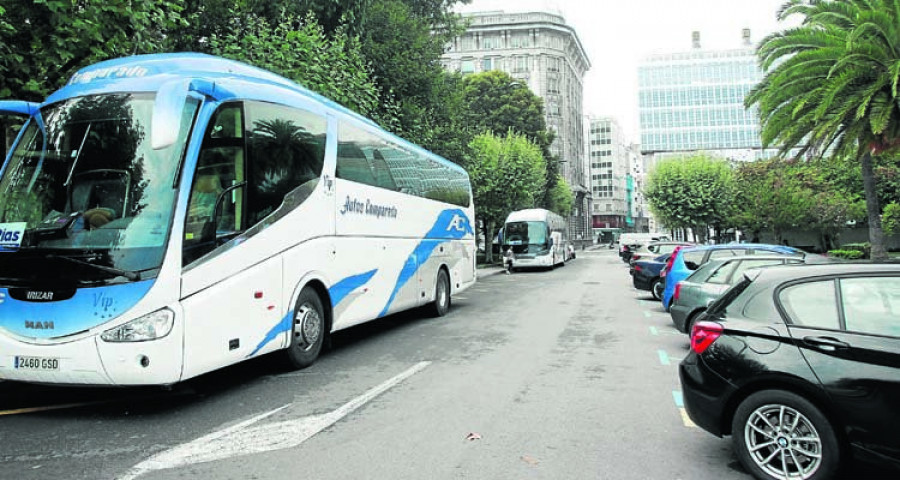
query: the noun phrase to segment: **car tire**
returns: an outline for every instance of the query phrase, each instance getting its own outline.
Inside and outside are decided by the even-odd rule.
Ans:
[[[665,284],[661,278],[657,278],[653,280],[650,286],[650,290],[652,294],[654,299],[661,301],[662,299],[665,287]]]
[[[451,304],[450,280],[446,270],[442,268],[438,270],[435,286],[435,295],[434,300],[429,306],[429,312],[432,317],[442,317],[448,312]]]
[[[749,396],[737,407],[732,422],[732,436],[735,453],[745,468],[758,479],[772,480],[786,478],[803,478],[811,480],[824,480],[834,478],[840,466],[842,455],[842,449],[834,428],[818,407],[801,396],[784,390],[762,390]]]
[[[301,369],[310,366],[318,357],[322,349],[324,339],[327,334],[324,310],[319,296],[313,289],[307,288],[302,291],[298,297],[293,315],[290,344],[283,354],[284,363],[291,369]]]

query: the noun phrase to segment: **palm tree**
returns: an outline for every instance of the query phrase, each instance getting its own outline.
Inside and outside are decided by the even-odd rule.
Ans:
[[[783,155],[797,148],[800,156],[807,152],[831,152],[837,155],[848,155],[861,161],[872,258],[886,258],[872,156],[900,147],[900,109],[898,105],[898,82],[900,78],[900,0],[791,0],[782,6],[778,13],[780,21],[797,14],[803,17],[801,25],[767,36],[757,51],[765,77],[747,94],[746,106],[758,105],[761,117],[763,146],[778,145]]]

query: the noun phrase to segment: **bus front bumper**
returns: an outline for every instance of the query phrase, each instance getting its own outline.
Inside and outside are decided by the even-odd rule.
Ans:
[[[514,268],[534,268],[549,267],[553,265],[553,261],[551,255],[543,255],[531,258],[515,257],[513,264]]]
[[[0,379],[33,383],[71,385],[105,385],[116,386],[165,385],[179,382],[182,371],[182,356],[181,332],[172,331],[164,338],[145,342],[111,343],[101,340],[98,334],[65,343],[39,344],[28,343],[0,335]]]

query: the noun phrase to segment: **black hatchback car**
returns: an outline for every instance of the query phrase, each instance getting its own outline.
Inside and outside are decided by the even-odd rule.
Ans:
[[[848,455],[900,466],[900,265],[866,264],[789,266],[750,271],[743,280],[720,297],[692,329],[690,354],[681,362],[679,369],[686,411],[698,426],[718,436],[732,435],[734,449],[742,464],[758,479],[804,478],[823,479],[834,476]]]

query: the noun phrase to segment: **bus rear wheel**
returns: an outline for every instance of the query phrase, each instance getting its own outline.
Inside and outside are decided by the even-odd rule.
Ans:
[[[321,300],[317,294],[311,289],[307,288],[302,291],[298,297],[293,316],[290,345],[284,352],[284,360],[288,367],[294,369],[302,369],[314,363],[321,351],[326,333],[326,325],[324,311]]]
[[[435,299],[429,307],[430,314],[435,317],[443,317],[449,310],[451,301],[450,298],[450,281],[449,276],[446,270],[442,268],[438,270],[438,273],[435,286]]]

